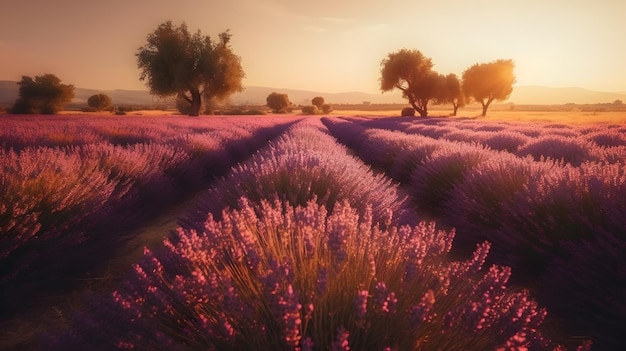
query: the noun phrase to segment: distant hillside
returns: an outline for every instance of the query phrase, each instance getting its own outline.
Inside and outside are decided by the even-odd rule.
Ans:
[[[610,92],[603,92],[593,91],[581,88],[571,87],[557,88],[538,86],[521,86],[515,87],[508,101],[520,105],[547,105],[552,104],[556,105],[572,103],[577,104],[587,104],[610,103],[620,100],[626,103],[626,93]]]
[[[288,94],[290,101],[295,104],[305,105],[310,104],[313,97],[322,96],[329,104],[360,104],[366,101],[375,104],[407,103],[398,91],[376,94],[359,92],[330,93],[290,89],[283,89],[267,87],[249,86],[244,91],[231,96],[230,103],[237,105],[262,105],[266,103],[266,98],[270,93],[275,92]],[[520,105],[541,105],[574,103],[579,104],[590,104],[614,102],[616,100],[621,100],[626,103],[626,93],[592,91],[580,88],[554,88],[538,86],[519,86],[514,88],[512,95],[507,101]],[[150,106],[163,103],[160,99],[151,95],[145,90],[106,90],[86,89],[76,87],[73,105],[85,105],[88,98],[92,95],[100,93],[109,95],[115,105],[137,105]],[[18,85],[13,81],[0,81],[0,105],[11,105],[18,96]]]

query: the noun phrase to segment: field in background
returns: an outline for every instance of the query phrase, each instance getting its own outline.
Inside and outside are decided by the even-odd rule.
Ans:
[[[436,106],[430,110],[430,117],[444,117],[452,119],[471,119],[479,121],[528,122],[540,122],[574,124],[626,124],[626,111],[600,111],[578,110],[567,111],[558,109],[550,110],[549,106],[533,108],[538,110],[512,110],[507,106],[497,106],[490,110],[485,118],[480,116],[480,108],[465,108],[459,110],[458,116],[451,116],[451,110]],[[323,114],[319,116],[352,116],[375,117],[396,117],[400,115],[400,110],[406,105],[399,105],[394,110],[386,104],[384,109],[336,109],[329,114]],[[169,110],[139,110],[128,112],[128,116],[147,116],[180,115],[177,111]],[[87,113],[80,111],[64,111],[60,114],[77,116],[84,115],[107,115],[107,112]],[[278,115],[269,113],[265,115],[259,115],[258,118],[273,116],[306,116],[297,111],[291,113]]]

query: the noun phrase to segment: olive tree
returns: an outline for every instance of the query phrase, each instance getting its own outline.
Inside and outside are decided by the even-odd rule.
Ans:
[[[445,82],[442,90],[440,96],[436,100],[436,104],[453,104],[453,116],[456,116],[459,108],[465,106],[465,97],[462,88],[461,83],[456,74],[451,73],[445,76]]]
[[[112,100],[111,97],[105,94],[96,94],[91,96],[90,96],[87,101],[89,107],[99,111],[105,110],[111,108],[112,104]]]
[[[388,54],[386,58],[381,61],[381,91],[386,92],[394,89],[398,89],[402,91],[403,97],[407,99],[414,109],[422,116],[428,116],[428,103],[433,100],[439,97],[445,83],[445,77],[432,70],[433,65],[430,58],[425,57],[420,51],[403,49],[396,52]]]
[[[219,34],[219,41],[214,41],[208,36],[203,36],[199,30],[192,35],[184,22],[179,26],[175,26],[168,20],[147,36],[147,44],[139,48],[136,54],[138,66],[141,70],[140,80],[145,81],[151,93],[162,97],[175,96],[179,97],[190,105],[189,115],[198,116],[200,112],[203,98],[223,100],[233,93],[243,90],[241,83],[242,79],[245,75],[240,63],[240,57],[234,54],[229,43],[232,35],[227,31]]]
[[[34,78],[27,76],[22,76],[22,79],[17,83],[19,86],[19,96],[11,109],[11,113],[20,114],[55,114],[62,110],[75,96],[73,85],[62,84],[60,79],[52,74],[45,74]]]
[[[513,60],[499,60],[488,63],[476,64],[464,71],[462,78],[462,88],[466,96],[472,98],[482,105],[482,116],[486,116],[487,110],[490,104],[494,101],[499,101],[506,100],[512,92],[516,79],[513,72],[514,68]]]
[[[275,113],[284,113],[291,103],[290,102],[287,94],[282,94],[273,92],[267,96],[266,101],[268,107]]]

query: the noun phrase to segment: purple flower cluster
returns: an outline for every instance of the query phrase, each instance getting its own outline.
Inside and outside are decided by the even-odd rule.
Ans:
[[[356,205],[363,215],[368,205],[372,206],[376,222],[385,223],[391,221],[390,212],[395,216],[395,220],[407,222],[414,220],[404,199],[398,197],[398,189],[383,175],[373,175],[372,170],[356,158],[349,155],[344,147],[337,144],[333,138],[320,130],[324,128],[318,120],[309,120],[296,125],[256,154],[251,159],[236,166],[227,177],[219,181],[184,222],[183,225],[198,228],[198,224],[203,222],[207,213],[219,214],[224,208],[236,208],[240,198],[245,197],[256,203],[266,200],[281,199],[295,205],[303,205],[314,198],[331,212],[335,203],[348,199]]]
[[[492,262],[512,266],[516,281],[531,284],[539,278],[547,282],[538,287],[544,300],[566,319],[569,333],[589,335],[609,345],[618,345],[619,335],[626,332],[622,325],[626,325],[623,315],[617,314],[626,304],[614,301],[624,290],[615,287],[623,282],[624,251],[614,249],[624,247],[626,196],[626,149],[623,144],[624,127],[603,125],[591,126],[481,122],[439,119],[412,122],[410,128],[396,120],[370,122],[366,119],[328,119],[323,120],[333,135],[343,142],[343,136],[353,134],[349,140],[361,139],[359,145],[346,143],[359,155],[397,180],[408,185],[409,193],[419,209],[458,229],[455,250],[465,254],[477,243],[487,240],[493,244]],[[497,147],[488,143],[487,133],[516,136],[521,142],[515,147]],[[605,240],[613,240],[613,249],[599,254]],[[578,301],[595,301],[593,308],[577,307]],[[571,272],[581,272],[575,279],[555,279],[558,275],[571,276]],[[475,142],[492,148],[483,150],[479,159]],[[423,152],[424,144],[432,148],[426,157]],[[563,296],[562,291],[574,291],[582,293]],[[368,143],[375,144],[381,148],[364,148]],[[440,139],[427,138],[426,135],[439,135]],[[451,143],[450,139],[464,141]],[[593,281],[603,281],[600,286]]]
[[[112,296],[99,299],[97,314],[82,313],[70,336],[55,338],[73,346],[89,346],[94,340],[105,345],[158,349],[270,349],[274,350],[351,349],[371,349],[402,350],[417,347],[452,350],[493,349],[503,346],[516,335],[524,333],[525,345],[534,350],[546,349],[550,343],[542,334],[541,325],[545,312],[526,293],[511,292],[506,286],[511,269],[499,266],[483,269],[489,245],[480,245],[469,260],[454,260],[449,254],[456,233],[437,230],[434,223],[397,227],[388,217],[390,208],[396,211],[401,208],[396,187],[372,173],[322,132],[318,120],[311,120],[290,130],[278,140],[238,167],[209,193],[216,201],[237,194],[236,203],[216,217],[207,211],[199,223],[197,215],[189,216],[182,227],[167,240],[161,250],[149,251]],[[310,192],[323,180],[326,188],[341,194],[327,209],[323,193]],[[107,321],[116,319],[115,326],[100,326],[98,320]],[[283,174],[312,182],[291,182]],[[306,199],[305,204],[278,199]],[[228,193],[222,188],[234,183]],[[328,172],[333,178],[321,178]]]
[[[32,116],[28,118],[4,117],[0,136],[0,275],[0,282],[6,284],[27,281],[23,288],[36,290],[40,283],[56,284],[64,275],[81,274],[107,252],[112,252],[121,239],[149,213],[155,213],[187,196],[211,178],[225,173],[229,167],[265,144],[268,138],[279,134],[294,120],[259,120],[248,117],[237,120],[221,118],[137,117],[98,116],[62,117]],[[29,291],[22,291],[19,283],[11,286],[19,290],[7,292],[0,299],[0,307],[20,305],[8,300],[28,296]]]

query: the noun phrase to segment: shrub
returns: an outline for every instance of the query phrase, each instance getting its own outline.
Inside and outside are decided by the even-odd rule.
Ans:
[[[445,205],[444,214],[448,219],[450,224],[455,226],[462,235],[458,235],[455,246],[465,250],[470,249],[478,242],[489,240],[494,246],[495,261],[504,264],[513,265],[514,270],[519,267],[513,253],[517,251],[518,243],[510,242],[510,235],[501,229],[508,217],[512,215],[508,206],[516,203],[516,195],[526,187],[528,183],[552,171],[556,165],[542,162],[536,162],[528,158],[522,159],[506,153],[497,153],[490,158],[481,162],[467,172],[461,181],[455,184]]]
[[[596,144],[601,147],[611,147],[626,146],[626,137],[623,132],[619,132],[614,129],[612,130],[607,130],[601,131],[587,135],[588,139]]]
[[[24,75],[19,83],[19,96],[12,108],[10,113],[17,114],[55,114],[62,110],[74,97],[74,86],[70,85],[62,84],[60,79],[52,74],[44,74],[44,75],[33,78]]]
[[[303,106],[302,109],[302,113],[308,115],[314,115],[319,113],[319,111],[316,106],[310,105],[308,106]]]
[[[406,107],[401,110],[401,116],[404,117],[414,117],[415,115],[415,109],[411,107]]]
[[[111,108],[112,104],[112,100],[111,97],[105,94],[97,94],[90,96],[87,101],[89,107],[93,108],[97,111],[107,110]]]
[[[567,163],[577,166],[586,161],[600,160],[597,156],[594,156],[592,150],[594,145],[581,139],[573,139],[569,137],[554,135],[545,135],[529,141],[525,146],[520,148],[515,154],[522,156],[531,155],[538,161],[544,158],[550,158],[558,160],[562,160]]]
[[[328,104],[324,104],[321,106],[321,110],[324,111],[322,112],[327,114],[333,111],[332,106]]]
[[[449,145],[433,152],[429,159],[413,171],[409,185],[409,191],[414,201],[429,211],[440,209],[443,205],[445,200],[449,198],[455,185],[463,180],[467,172],[482,162],[494,156],[492,152],[479,146],[463,143]]]
[[[263,115],[267,114],[263,111],[259,109],[248,109],[250,110],[246,110],[244,114],[247,115]]]
[[[480,244],[468,261],[453,262],[447,257],[455,234],[435,230],[434,224],[383,230],[373,225],[371,211],[361,215],[346,202],[338,204],[329,215],[324,207],[311,202],[298,208],[282,202],[253,204],[242,198],[238,211],[224,211],[220,223],[209,217],[200,232],[179,229],[165,244],[164,250],[154,253],[148,250],[121,287],[108,298],[93,299],[91,313],[78,314],[74,320],[74,331],[54,338],[66,348],[109,345],[113,347],[181,350],[186,349],[285,350],[340,349],[412,349],[417,345],[444,350],[491,350],[517,345],[535,349],[547,349],[549,342],[542,334],[541,329],[546,312],[530,299],[527,291],[513,292],[506,288],[511,269],[497,266],[483,269],[483,263],[489,251],[489,243]]]
[[[287,108],[291,105],[287,94],[281,94],[274,92],[270,94],[266,97],[267,106],[275,113],[285,113]]]

